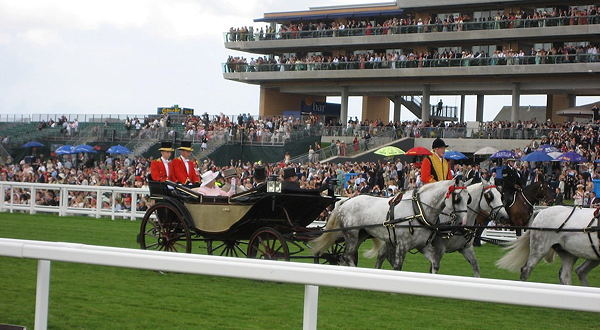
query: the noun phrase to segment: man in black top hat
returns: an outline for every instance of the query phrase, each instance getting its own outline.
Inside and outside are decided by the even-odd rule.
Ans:
[[[512,203],[515,192],[522,190],[522,180],[520,172],[516,169],[515,165],[516,159],[512,158],[508,158],[506,167],[502,170],[503,184],[503,193],[506,204],[510,206]]]
[[[161,153],[161,157],[156,159],[151,162],[150,170],[152,180],[162,182],[166,181],[169,177],[170,173],[170,159],[174,150],[171,142],[162,141],[159,150]]]
[[[323,185],[319,188],[315,189],[304,189],[300,187],[295,169],[290,167],[284,169],[282,188],[282,193],[300,193],[319,194],[323,191],[327,189],[327,185]]]

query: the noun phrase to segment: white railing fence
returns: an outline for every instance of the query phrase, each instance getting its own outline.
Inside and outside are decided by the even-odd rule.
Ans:
[[[46,213],[55,213],[61,216],[70,215],[86,215],[96,217],[126,218],[133,220],[143,217],[149,201],[148,197],[149,193],[148,188],[129,188],[105,186],[27,183],[0,181],[0,212],[24,211],[34,215],[39,212]]]
[[[38,260],[38,265],[35,320],[35,329],[47,329],[48,301],[50,285],[51,261],[56,261],[139,269],[281,282],[305,285],[303,329],[316,329],[317,321],[319,286],[324,286],[406,294],[543,307],[594,312],[600,312],[600,288],[596,288],[466,277],[336,266],[238,258],[129,249],[65,243],[4,239],[0,239],[0,256],[34,259]]]

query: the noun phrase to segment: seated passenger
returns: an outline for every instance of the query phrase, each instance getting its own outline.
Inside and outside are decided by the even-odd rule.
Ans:
[[[228,192],[226,192],[215,186],[215,181],[220,174],[217,172],[213,172],[209,170],[202,175],[202,185],[198,188],[193,188],[193,190],[205,196],[222,196],[227,197],[231,196],[235,194],[235,186],[238,184],[235,178],[232,179],[232,183],[231,188]]]
[[[228,192],[232,190],[237,194],[244,192],[248,191],[247,190],[243,185],[235,184],[234,185],[234,181],[235,183],[239,182],[238,176],[235,168],[228,168],[230,169],[223,170],[221,175],[226,182],[221,188],[224,192]]]
[[[305,189],[301,188],[298,179],[295,169],[290,167],[284,169],[282,188],[282,193],[300,193],[319,194],[323,191],[327,189],[327,185],[323,185],[319,188],[315,189]]]

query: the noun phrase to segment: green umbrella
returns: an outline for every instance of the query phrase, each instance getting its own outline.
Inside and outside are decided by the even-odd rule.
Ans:
[[[389,157],[396,156],[405,154],[405,153],[402,149],[392,146],[389,146],[381,148],[373,153],[387,157]]]

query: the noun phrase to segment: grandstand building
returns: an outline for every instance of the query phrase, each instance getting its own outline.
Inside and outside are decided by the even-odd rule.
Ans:
[[[225,33],[225,48],[249,53],[244,61],[231,57],[223,66],[223,78],[260,86],[260,116],[276,115],[301,108],[301,104],[320,104],[329,96],[341,96],[340,122],[347,122],[348,96],[363,96],[362,118],[372,120],[389,118],[390,102],[394,103],[393,118],[399,121],[402,104],[422,120],[464,120],[464,95],[477,95],[476,121],[483,121],[483,104],[486,95],[512,95],[510,120],[520,120],[520,96],[528,94],[547,94],[545,118],[563,122],[567,117],[557,114],[561,110],[575,106],[575,96],[600,96],[600,56],[598,52],[600,37],[600,19],[595,1],[509,0],[398,0],[393,2],[358,5],[318,7],[300,11],[265,13],[264,17],[256,19],[254,27],[231,30]],[[461,95],[461,109],[452,107],[437,108],[435,95]]]

